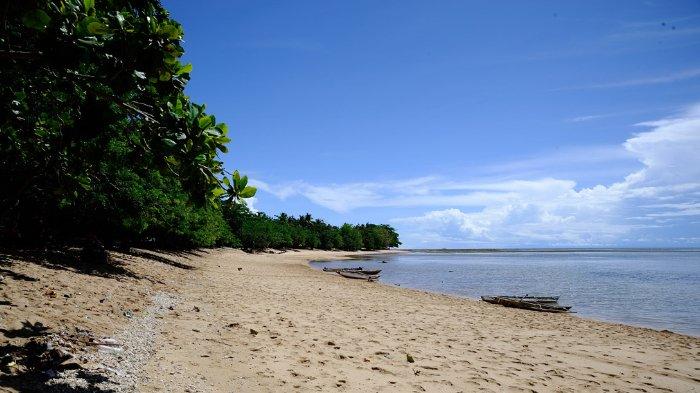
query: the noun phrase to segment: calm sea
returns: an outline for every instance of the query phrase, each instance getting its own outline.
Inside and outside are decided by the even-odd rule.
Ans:
[[[649,250],[499,251],[495,252],[441,251],[420,251],[345,262],[313,262],[314,267],[345,267],[353,265],[382,269],[380,281],[390,284],[478,299],[481,295],[502,294],[560,295],[560,303],[573,306],[572,310],[584,317],[672,331],[700,336],[700,250]]]

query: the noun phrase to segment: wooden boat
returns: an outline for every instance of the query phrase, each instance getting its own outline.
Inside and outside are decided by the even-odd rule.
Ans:
[[[498,297],[496,296],[481,296],[482,301],[493,304],[498,304]]]
[[[481,296],[482,300],[489,303],[502,305],[508,307],[518,308],[546,312],[569,312],[572,306],[562,306],[558,304],[558,297],[531,297],[525,296],[521,297],[513,296]]]
[[[355,268],[323,268],[324,273],[325,272],[350,272],[363,274],[368,275],[376,275],[380,273],[382,269],[374,270],[365,270],[364,271],[362,267],[359,267]]]
[[[514,296],[501,295],[497,296],[481,296],[482,300],[494,304],[498,304],[498,300],[503,298],[507,299],[520,300],[529,302],[542,303],[557,303],[559,299],[559,296],[527,296],[529,295],[521,296]]]
[[[364,270],[357,271],[355,272],[363,274],[368,275],[377,275],[382,271],[379,269],[377,270]]]
[[[361,267],[347,268],[332,268],[324,267],[323,270],[325,272],[329,272],[348,271],[362,271],[363,268]]]
[[[358,272],[342,271],[338,271],[337,273],[342,276],[346,278],[355,279],[359,279],[371,281],[377,280],[376,279],[380,276],[376,275],[371,275],[363,274]]]
[[[526,301],[517,299],[507,298],[500,298],[500,304],[507,307],[519,308],[524,309],[537,311],[558,313],[561,312],[568,312],[572,306],[561,306],[556,303],[542,303]]]

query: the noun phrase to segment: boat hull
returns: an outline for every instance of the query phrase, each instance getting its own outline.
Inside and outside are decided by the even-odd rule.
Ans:
[[[325,272],[329,272],[348,271],[362,271],[362,267],[350,268],[332,268],[324,267],[323,270]]]
[[[325,272],[346,272],[362,274],[367,275],[376,275],[380,273],[381,271],[380,269],[376,270],[364,270],[360,267],[361,268],[323,268],[324,273]]]
[[[527,297],[505,296],[481,296],[482,300],[489,303],[501,305],[508,307],[524,309],[543,312],[549,312],[556,313],[569,312],[572,306],[562,306],[558,304],[558,297]]]
[[[359,279],[371,281],[377,280],[376,279],[380,276],[376,275],[369,275],[355,272],[339,271],[337,273],[342,276],[346,278],[355,279]]]

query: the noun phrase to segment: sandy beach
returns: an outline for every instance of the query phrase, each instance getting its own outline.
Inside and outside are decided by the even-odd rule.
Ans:
[[[586,320],[569,315],[553,315],[504,308],[470,300],[366,282],[360,282],[313,270],[307,264],[308,259],[337,258],[345,254],[324,252],[289,252],[282,254],[246,254],[236,251],[223,251],[202,260],[197,281],[183,283],[184,301],[166,319],[156,354],[148,366],[143,391],[172,391],[186,386],[191,391],[405,391],[452,392],[484,390],[489,391],[694,391],[700,387],[700,339],[621,325]]]
[[[69,330],[77,323],[100,334],[118,336],[126,350],[109,370],[121,367],[119,362],[129,362],[131,351],[142,360],[126,368],[137,392],[275,392],[284,391],[431,392],[510,391],[567,392],[594,391],[700,391],[700,338],[584,319],[572,315],[539,313],[504,308],[472,300],[349,279],[309,268],[308,260],[344,258],[348,253],[313,251],[249,254],[236,250],[213,250],[196,254],[162,255],[155,259],[125,258],[121,268],[138,273],[126,278],[96,277],[63,269],[50,273],[45,267],[18,261],[8,261],[4,270],[40,278],[32,292],[5,272],[5,298],[14,304],[30,304],[3,311],[5,328],[19,328],[22,321],[40,321],[54,331]],[[82,295],[44,299],[35,292],[51,290],[56,280],[76,294],[81,284],[89,295],[76,305]],[[133,341],[135,322],[140,330],[153,329],[153,340]],[[3,379],[2,390],[23,391],[19,379]],[[150,305],[157,294],[167,294],[169,300],[156,311]],[[106,302],[99,302],[105,291],[111,291],[111,318],[105,317]],[[135,313],[129,319],[121,315],[127,306]],[[5,333],[5,345],[19,342]],[[100,391],[95,383],[90,391]]]

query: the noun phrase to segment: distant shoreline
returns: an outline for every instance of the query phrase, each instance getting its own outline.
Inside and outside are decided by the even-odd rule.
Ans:
[[[621,247],[619,248],[470,248],[462,249],[440,248],[436,249],[430,248],[420,249],[422,248],[413,248],[397,249],[400,250],[410,252],[433,253],[505,253],[528,252],[551,253],[574,252],[695,252],[700,251],[700,248],[627,248]]]

